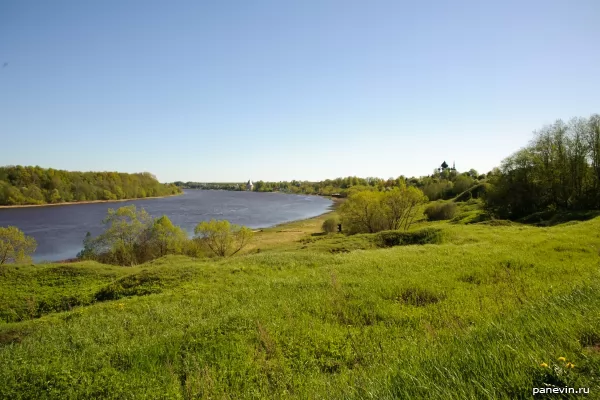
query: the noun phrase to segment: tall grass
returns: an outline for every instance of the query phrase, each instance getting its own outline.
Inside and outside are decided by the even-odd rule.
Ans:
[[[374,243],[368,237],[316,237],[285,252],[273,250],[226,260],[196,260],[182,256],[170,256],[133,268],[121,269],[93,263],[8,267],[0,275],[0,305],[4,322],[0,324],[0,398],[152,398],[181,399],[204,398],[360,398],[505,399],[531,398],[532,388],[546,385],[590,387],[591,396],[600,392],[598,385],[600,361],[600,293],[598,285],[600,258],[600,218],[589,221],[550,227],[431,224],[445,232],[442,244],[353,249],[342,252],[323,251],[331,242]],[[64,295],[85,299],[70,308],[44,309],[30,315],[25,312],[32,296],[57,305]],[[566,357],[576,368],[566,370],[557,357]],[[11,309],[21,317],[11,320]]]

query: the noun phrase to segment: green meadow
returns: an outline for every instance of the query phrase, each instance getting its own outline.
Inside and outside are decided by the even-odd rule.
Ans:
[[[324,216],[259,232],[247,254],[224,259],[196,259],[184,256],[167,256],[136,267],[109,266],[90,261],[68,264],[4,265],[0,271],[0,399],[89,398],[140,399],[232,399],[236,398],[319,399],[414,399],[531,399],[533,388],[558,387],[590,388],[588,398],[600,398],[600,218],[542,227],[494,221],[476,223],[478,210],[464,202],[453,221],[417,223],[413,229],[435,232],[434,239],[418,244],[383,242],[378,234],[342,235],[317,233]],[[555,394],[534,397],[562,398]]]

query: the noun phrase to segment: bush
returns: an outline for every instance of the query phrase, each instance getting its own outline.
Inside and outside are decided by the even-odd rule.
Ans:
[[[253,236],[253,231],[246,227],[231,224],[226,220],[213,220],[202,222],[197,225],[194,231],[196,238],[204,244],[217,256],[224,257],[234,255],[247,245]]]
[[[322,226],[322,230],[327,233],[334,233],[337,231],[337,227],[339,222],[337,218],[329,218],[323,222]]]
[[[204,244],[203,244],[201,239],[196,238],[192,238],[192,239],[185,241],[182,248],[182,254],[186,255],[190,257],[201,258],[206,256],[206,249]]]
[[[398,231],[386,231],[378,233],[375,240],[376,244],[380,247],[389,247],[405,245],[413,245],[436,244],[442,243],[443,240],[442,229],[427,228],[425,229],[410,232]]]
[[[456,212],[457,207],[455,203],[438,203],[430,205],[426,208],[424,212],[430,221],[444,220],[448,220],[453,218]]]

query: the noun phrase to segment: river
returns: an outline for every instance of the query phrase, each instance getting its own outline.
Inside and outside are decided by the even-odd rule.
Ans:
[[[317,196],[292,195],[280,193],[266,193],[205,190],[185,190],[183,195],[157,199],[135,200],[123,202],[107,203],[75,204],[56,206],[0,209],[0,227],[15,226],[36,239],[38,246],[33,258],[36,262],[61,260],[75,257],[82,247],[82,242],[88,230],[94,236],[103,231],[102,221],[109,209],[134,204],[139,208],[143,208],[154,217],[165,215],[175,224],[183,228],[191,235],[195,226],[200,222],[212,219],[226,219],[233,223],[247,226],[254,229],[273,226],[278,224],[317,216],[327,211],[333,203],[329,199]]]

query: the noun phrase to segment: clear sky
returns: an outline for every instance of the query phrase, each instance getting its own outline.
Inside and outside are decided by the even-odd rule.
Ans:
[[[443,161],[456,161],[457,169],[486,172],[530,140],[533,131],[555,120],[600,113],[600,0],[401,1],[351,0],[153,1],[149,0],[55,1],[0,0],[0,165],[36,165],[71,170],[150,171],[163,181],[317,180],[349,175],[387,177],[427,175]]]

